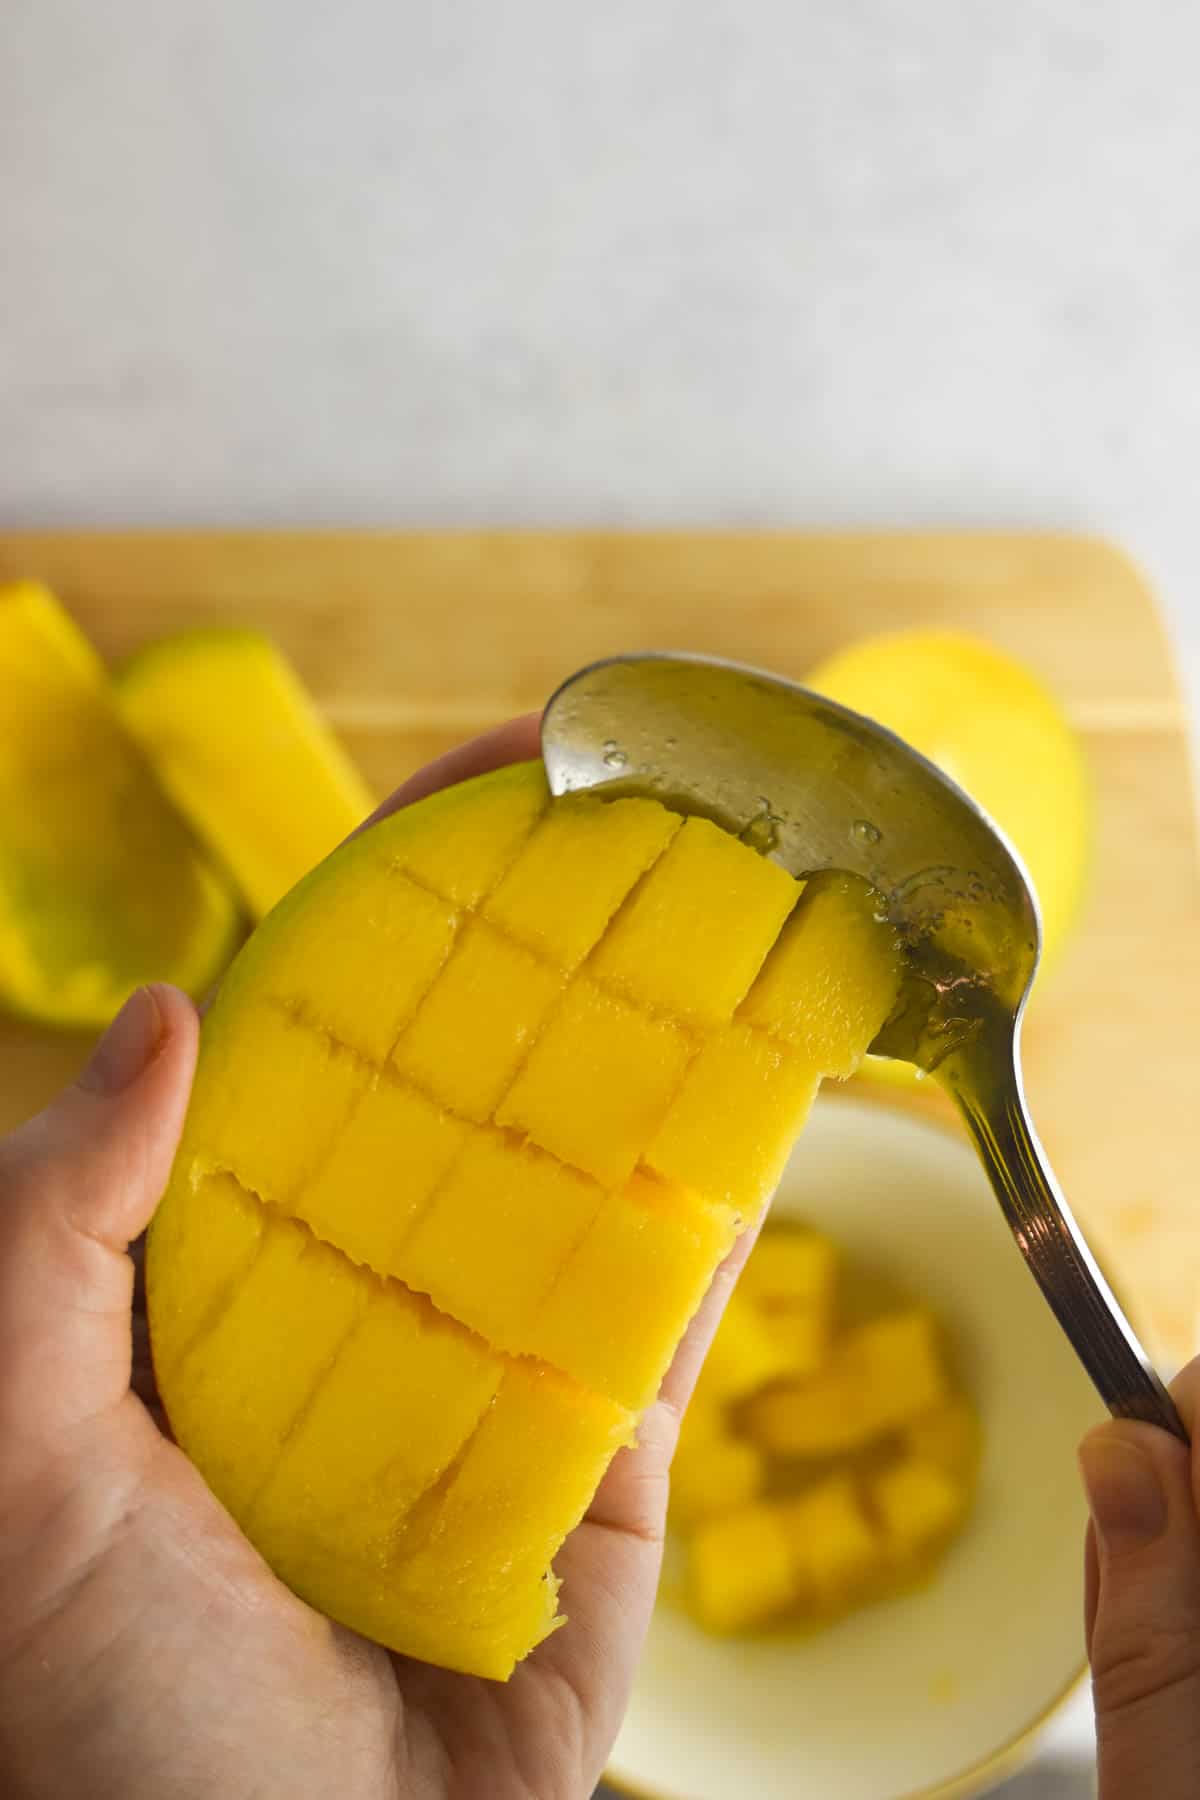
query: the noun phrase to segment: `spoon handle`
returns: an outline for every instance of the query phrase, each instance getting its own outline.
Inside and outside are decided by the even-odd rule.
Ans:
[[[1157,1424],[1187,1443],[1188,1436],[1177,1409],[1094,1260],[1053,1175],[1029,1115],[1021,1076],[1017,1027],[985,1033],[973,1046],[950,1059],[938,1072],[962,1112],[1011,1230],[1041,1289],[1112,1415]]]

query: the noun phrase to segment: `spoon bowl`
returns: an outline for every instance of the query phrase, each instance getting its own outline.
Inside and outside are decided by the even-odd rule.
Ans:
[[[788,681],[717,659],[642,653],[591,664],[559,687],[543,715],[542,750],[552,793],[587,789],[646,794],[713,820],[799,877],[830,867],[857,873],[873,884],[904,945],[907,971],[897,1007],[872,1046],[873,1053],[915,1063],[942,1083],[961,1110],[1003,1211],[1033,1274],[1106,1404],[1115,1415],[1149,1420],[1185,1437],[1176,1408],[1105,1282],[1055,1181],[1030,1119],[1020,1068],[1020,1024],[1040,956],[1041,930],[1034,892],[1019,857],[1002,832],[956,784],[895,735],[862,716]]]

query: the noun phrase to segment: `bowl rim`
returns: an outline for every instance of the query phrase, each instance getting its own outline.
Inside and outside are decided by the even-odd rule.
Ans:
[[[1013,1776],[1029,1763],[1046,1728],[1081,1690],[1089,1678],[1090,1668],[1087,1656],[1066,1683],[1031,1719],[1001,1745],[954,1774],[930,1786],[914,1789],[895,1796],[893,1800],[972,1800],[998,1781]],[[887,1090],[884,1084],[853,1080],[840,1091],[845,1098],[870,1103],[926,1125],[960,1142],[968,1142],[959,1135],[957,1114],[921,1102],[915,1095]],[[630,1779],[607,1767],[600,1781],[622,1800],[693,1800],[689,1794],[631,1783]],[[1120,1303],[1128,1309],[1124,1295]]]
[[[971,1800],[993,1786],[997,1781],[1009,1778],[1028,1764],[1045,1729],[1082,1688],[1090,1671],[1085,1659],[1080,1668],[1050,1701],[1006,1743],[943,1781],[895,1796],[895,1800]],[[691,1800],[687,1794],[631,1784],[628,1777],[607,1769],[601,1778],[602,1784],[624,1800]]]

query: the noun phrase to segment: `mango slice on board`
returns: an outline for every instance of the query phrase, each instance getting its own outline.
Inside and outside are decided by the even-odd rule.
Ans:
[[[370,794],[285,657],[266,637],[249,630],[202,629],[165,639],[135,655],[120,674],[115,687],[125,724],[143,745],[168,793],[232,878],[253,915],[262,917],[295,882],[339,843],[372,809]]]
[[[167,979],[198,995],[211,984],[233,949],[238,924],[235,898],[167,799],[138,746],[123,728],[103,666],[77,627],[46,589],[31,581],[0,588],[0,1006],[51,1025],[84,1028],[105,1025],[133,989],[149,979]]]
[[[205,1024],[194,1096],[171,1183],[151,1229],[147,1270],[152,1339],[163,1399],[181,1444],[278,1573],[317,1608],[399,1651],[499,1679],[559,1623],[551,1562],[656,1389],[721,1259],[761,1205],[826,1068],[843,1073],[864,1053],[875,1025],[848,998],[863,979],[859,895],[844,902],[844,959],[832,909],[821,915],[822,958],[796,958],[797,979],[837,1020],[796,1048],[780,1003],[764,1004],[762,1025],[740,1013],[800,896],[802,884],[734,838],[647,800],[550,799],[539,763],[484,775],[384,820],[321,864],[268,916],[238,958]],[[733,1490],[750,1498],[754,1468],[727,1471]],[[895,966],[884,926],[883,963]]]

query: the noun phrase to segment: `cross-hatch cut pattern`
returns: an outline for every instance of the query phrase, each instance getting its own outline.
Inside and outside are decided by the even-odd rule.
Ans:
[[[259,931],[211,1017],[184,1144],[151,1250],[161,1277],[154,1316],[171,1422],[216,1489],[298,1592],[388,1642],[424,1655],[441,1630],[441,1655],[486,1673],[551,1628],[554,1586],[539,1579],[639,1409],[649,1402],[718,1262],[772,1187],[824,1071],[847,1072],[894,1002],[899,966],[861,885],[801,884],[703,819],[682,819],[651,800],[570,798],[547,808],[540,773],[530,768],[493,775],[385,822],[327,864]],[[862,954],[831,972],[827,960],[840,931]],[[176,1265],[203,1238],[198,1280],[184,1283]],[[347,1531],[358,1571],[346,1600]],[[520,1454],[540,1471],[534,1493]]]

